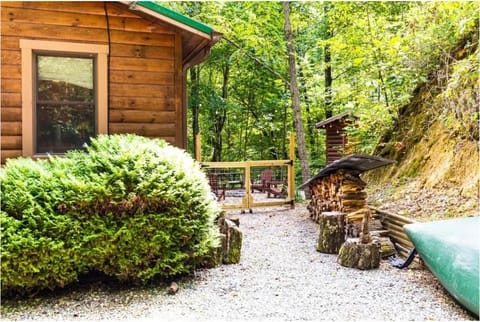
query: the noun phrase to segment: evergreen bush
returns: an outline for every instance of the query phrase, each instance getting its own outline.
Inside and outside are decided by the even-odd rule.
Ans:
[[[77,280],[79,276],[93,270],[115,277],[122,281],[143,283],[154,277],[168,277],[191,272],[218,242],[218,229],[213,222],[219,211],[217,204],[209,197],[210,191],[207,179],[197,163],[185,152],[164,142],[133,135],[104,135],[92,140],[86,151],[71,151],[64,156],[35,161],[25,158],[7,160],[5,167],[0,170],[1,198],[1,279],[3,292],[22,292],[46,288],[61,287]]]

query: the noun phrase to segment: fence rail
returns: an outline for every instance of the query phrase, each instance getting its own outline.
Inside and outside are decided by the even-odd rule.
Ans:
[[[253,208],[260,208],[288,205],[293,209],[295,206],[295,178],[294,171],[295,149],[294,141],[295,139],[295,133],[290,133],[289,155],[290,159],[286,160],[258,160],[242,161],[220,162],[201,162],[201,139],[198,134],[195,140],[196,148],[196,158],[202,165],[202,167],[209,169],[243,169],[244,175],[244,182],[245,196],[241,199],[241,203],[237,204],[223,204],[222,209],[226,210],[239,209],[244,210],[248,209],[251,213]],[[257,167],[287,167],[287,178],[286,182],[287,188],[287,193],[286,198],[278,201],[268,202],[255,202],[252,195],[252,169]]]

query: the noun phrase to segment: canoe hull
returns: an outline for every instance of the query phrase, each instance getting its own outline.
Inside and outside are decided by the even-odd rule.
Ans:
[[[461,304],[471,312],[479,316],[479,288],[480,244],[480,217],[468,217],[462,218],[424,223],[405,224],[404,229],[408,236],[415,246],[422,259],[435,276],[450,294]]]

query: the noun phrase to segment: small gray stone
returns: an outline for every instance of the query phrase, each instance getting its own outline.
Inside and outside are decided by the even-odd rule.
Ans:
[[[167,292],[169,295],[173,295],[177,293],[179,289],[179,287],[177,283],[176,282],[172,282],[169,287],[167,291]]]

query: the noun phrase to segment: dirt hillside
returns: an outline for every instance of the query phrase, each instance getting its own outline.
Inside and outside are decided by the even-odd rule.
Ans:
[[[384,135],[374,154],[398,162],[394,165],[368,173],[363,177],[370,185],[370,202],[378,206],[422,221],[452,217],[478,215],[480,171],[479,146],[479,65],[478,30],[465,37],[442,60],[441,67],[430,75],[427,82],[417,87],[410,103],[400,109],[396,123],[392,130]]]

